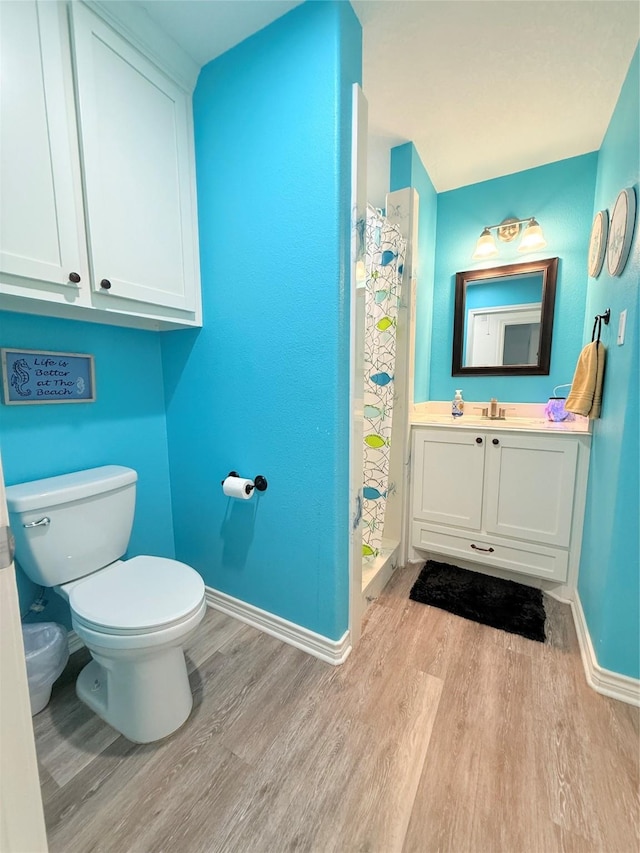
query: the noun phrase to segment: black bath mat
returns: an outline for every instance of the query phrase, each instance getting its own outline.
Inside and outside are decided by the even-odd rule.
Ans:
[[[427,561],[409,594],[412,600],[441,608],[456,615],[540,642],[545,642],[545,613],[541,591],[518,583],[466,570],[445,563]]]

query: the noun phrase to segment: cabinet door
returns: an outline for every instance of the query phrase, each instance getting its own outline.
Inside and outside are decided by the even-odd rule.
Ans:
[[[569,546],[574,495],[577,459],[577,443],[569,439],[559,439],[502,433],[487,437],[485,508],[483,522],[486,532],[563,547]]]
[[[0,103],[0,271],[3,275],[2,292],[29,296],[28,290],[20,291],[24,279],[64,286],[52,289],[51,296],[41,289],[38,295],[46,299],[71,300],[78,286],[70,281],[69,275],[82,272],[81,236],[78,232],[82,211],[77,209],[72,170],[73,157],[77,165],[77,148],[73,147],[73,134],[68,125],[59,7],[56,3],[2,1],[0,36],[0,76],[2,89]]]
[[[196,309],[196,271],[190,98],[147,58],[81,3],[71,5],[77,100],[90,258],[95,292],[149,304],[191,311]],[[111,284],[108,290],[100,284],[104,280]]]
[[[479,530],[481,525],[485,436],[466,431],[416,429],[414,433],[413,458],[413,516],[417,519],[475,530]]]

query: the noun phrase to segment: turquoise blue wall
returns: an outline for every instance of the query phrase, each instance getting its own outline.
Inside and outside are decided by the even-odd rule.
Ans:
[[[351,86],[361,76],[361,28],[349,4],[341,2],[306,2],[202,69],[194,98],[198,204],[205,325],[200,333],[170,333],[162,338],[177,556],[200,571],[208,585],[336,640],[348,627],[348,508],[349,347],[348,282],[350,186]],[[246,503],[225,498],[219,481],[233,468],[249,478],[261,473],[269,480],[269,490]]]
[[[133,467],[139,475],[135,521],[129,551],[130,556],[142,553],[173,557],[174,549],[160,339],[156,333],[4,312],[0,312],[0,346],[68,352],[85,352],[95,355],[97,398],[95,403],[68,405],[0,406],[0,441],[6,485],[107,464],[119,464]],[[69,609],[65,602],[53,592],[47,592],[47,608],[35,618],[39,621],[60,621],[70,627]],[[26,611],[38,588],[19,570],[17,574],[21,608]]]
[[[457,386],[461,387],[466,401],[485,401],[492,397],[511,402],[543,402],[552,394],[554,386],[571,381],[582,342],[582,331],[585,313],[586,263],[592,216],[597,160],[597,153],[592,153],[443,193],[438,195],[437,241],[431,357],[430,399],[451,400]],[[550,376],[487,377],[451,377],[451,371],[455,277],[456,272],[556,256],[560,258],[557,287]],[[508,216],[520,217],[534,215],[542,225],[547,243],[543,252],[522,254],[517,251],[517,243],[499,243],[500,257],[483,263],[474,262],[470,259],[483,226],[498,223]],[[418,390],[418,365],[416,365],[416,400],[427,400],[427,385]],[[416,338],[428,333],[416,324]]]
[[[420,402],[429,399],[430,387],[430,363],[435,261],[436,253],[436,228],[438,197],[427,172],[413,144],[408,143],[391,149],[390,162],[390,191],[411,187],[417,190],[419,197],[418,245],[418,258],[416,300],[416,328],[420,333],[416,334],[415,357],[414,400]]]
[[[579,580],[579,592],[598,663],[603,667],[636,678],[640,677],[639,547],[639,388],[639,332],[638,299],[640,280],[640,229],[636,221],[635,235],[627,265],[620,277],[610,278],[605,263],[598,279],[589,279],[583,341],[590,340],[593,315],[611,308],[611,323],[602,336],[608,348],[601,420],[594,421],[594,429]],[[638,200],[640,174],[639,57],[637,49],[599,154],[594,213],[602,209],[612,212],[619,190],[633,186]],[[627,309],[626,342],[620,347],[616,345],[619,313]]]

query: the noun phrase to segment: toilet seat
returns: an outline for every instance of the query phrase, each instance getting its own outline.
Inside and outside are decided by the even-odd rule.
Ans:
[[[201,604],[190,616],[171,625],[135,633],[119,633],[107,631],[100,627],[90,627],[79,620],[72,610],[72,627],[91,652],[94,657],[98,654],[106,654],[111,657],[122,655],[131,660],[131,653],[156,653],[161,647],[180,646],[191,633],[202,622],[207,606],[204,595]]]
[[[194,616],[199,614],[202,608],[202,599],[201,602],[190,612],[184,616],[159,625],[143,627],[144,628],[113,628],[113,626],[101,624],[81,617],[74,611],[72,611],[72,619],[74,624],[90,631],[103,635],[110,635],[122,637],[146,635],[161,632],[174,627],[179,626],[188,621]]]
[[[79,627],[102,635],[137,636],[166,630],[190,621],[202,611],[204,603],[204,583],[200,575],[192,568],[177,561],[161,557],[139,556],[125,561],[119,561],[71,585],[69,596],[73,622]]]

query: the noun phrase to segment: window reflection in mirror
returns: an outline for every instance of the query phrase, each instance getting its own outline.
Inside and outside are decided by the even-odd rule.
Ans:
[[[557,263],[557,258],[540,261],[456,273],[456,303],[454,321],[453,375],[478,374],[549,374]]]

